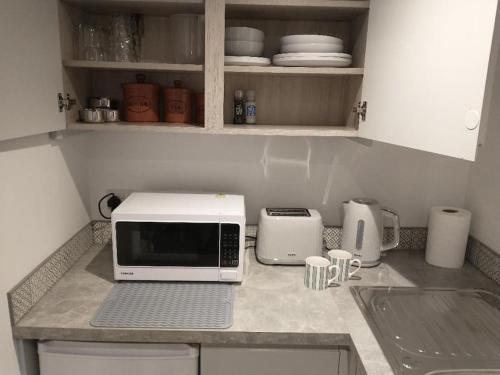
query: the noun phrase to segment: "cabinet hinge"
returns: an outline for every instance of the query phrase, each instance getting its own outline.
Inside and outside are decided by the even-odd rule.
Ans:
[[[71,98],[69,94],[68,95],[67,93],[65,98],[62,93],[57,93],[57,97],[59,112],[63,112],[64,110],[68,111],[69,110],[76,104],[76,100]]]
[[[367,107],[367,102],[365,101],[361,102],[358,102],[358,105],[354,107],[353,108],[353,112],[357,114],[359,119],[363,121],[367,120],[366,119]]]

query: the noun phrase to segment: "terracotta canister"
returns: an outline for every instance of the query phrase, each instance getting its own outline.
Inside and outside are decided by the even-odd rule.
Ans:
[[[164,89],[165,111],[165,118],[166,122],[175,123],[191,123],[191,97],[192,95],[191,90],[182,87],[182,81],[174,81],[174,87],[166,88]]]
[[[204,124],[204,92],[200,92],[202,93],[197,93],[195,94],[196,100],[196,123],[199,124]]]
[[[159,86],[155,84],[145,83],[145,76],[139,73],[136,77],[137,83],[131,83],[123,84],[123,96],[124,118],[126,122],[157,122],[160,120],[159,113]]]

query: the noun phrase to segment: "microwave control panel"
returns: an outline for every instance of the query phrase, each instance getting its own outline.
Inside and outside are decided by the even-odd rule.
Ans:
[[[240,232],[240,226],[237,224],[227,224],[223,223],[221,226],[221,232],[220,255],[220,267],[238,267],[239,263],[239,254]]]

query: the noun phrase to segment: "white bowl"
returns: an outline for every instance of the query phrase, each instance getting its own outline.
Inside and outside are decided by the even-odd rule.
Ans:
[[[234,56],[251,56],[256,57],[261,56],[264,48],[264,42],[238,41],[225,41],[225,55]]]
[[[342,39],[331,36],[324,35],[304,34],[297,35],[288,35],[281,38],[281,45],[297,43],[320,43],[339,44],[343,45]]]
[[[328,53],[343,52],[343,45],[339,44],[319,43],[294,43],[290,44],[285,44],[281,46],[281,53],[302,53],[306,52],[317,53]]]
[[[225,30],[225,41],[244,41],[263,42],[265,35],[262,31],[254,28],[246,27],[227,27]]]

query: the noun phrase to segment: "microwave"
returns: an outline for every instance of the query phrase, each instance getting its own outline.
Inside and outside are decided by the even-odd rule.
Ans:
[[[111,214],[114,280],[196,281],[241,282],[243,275],[244,252],[245,246],[245,214],[244,197],[240,195],[208,194],[146,193],[140,192],[129,195]]]

